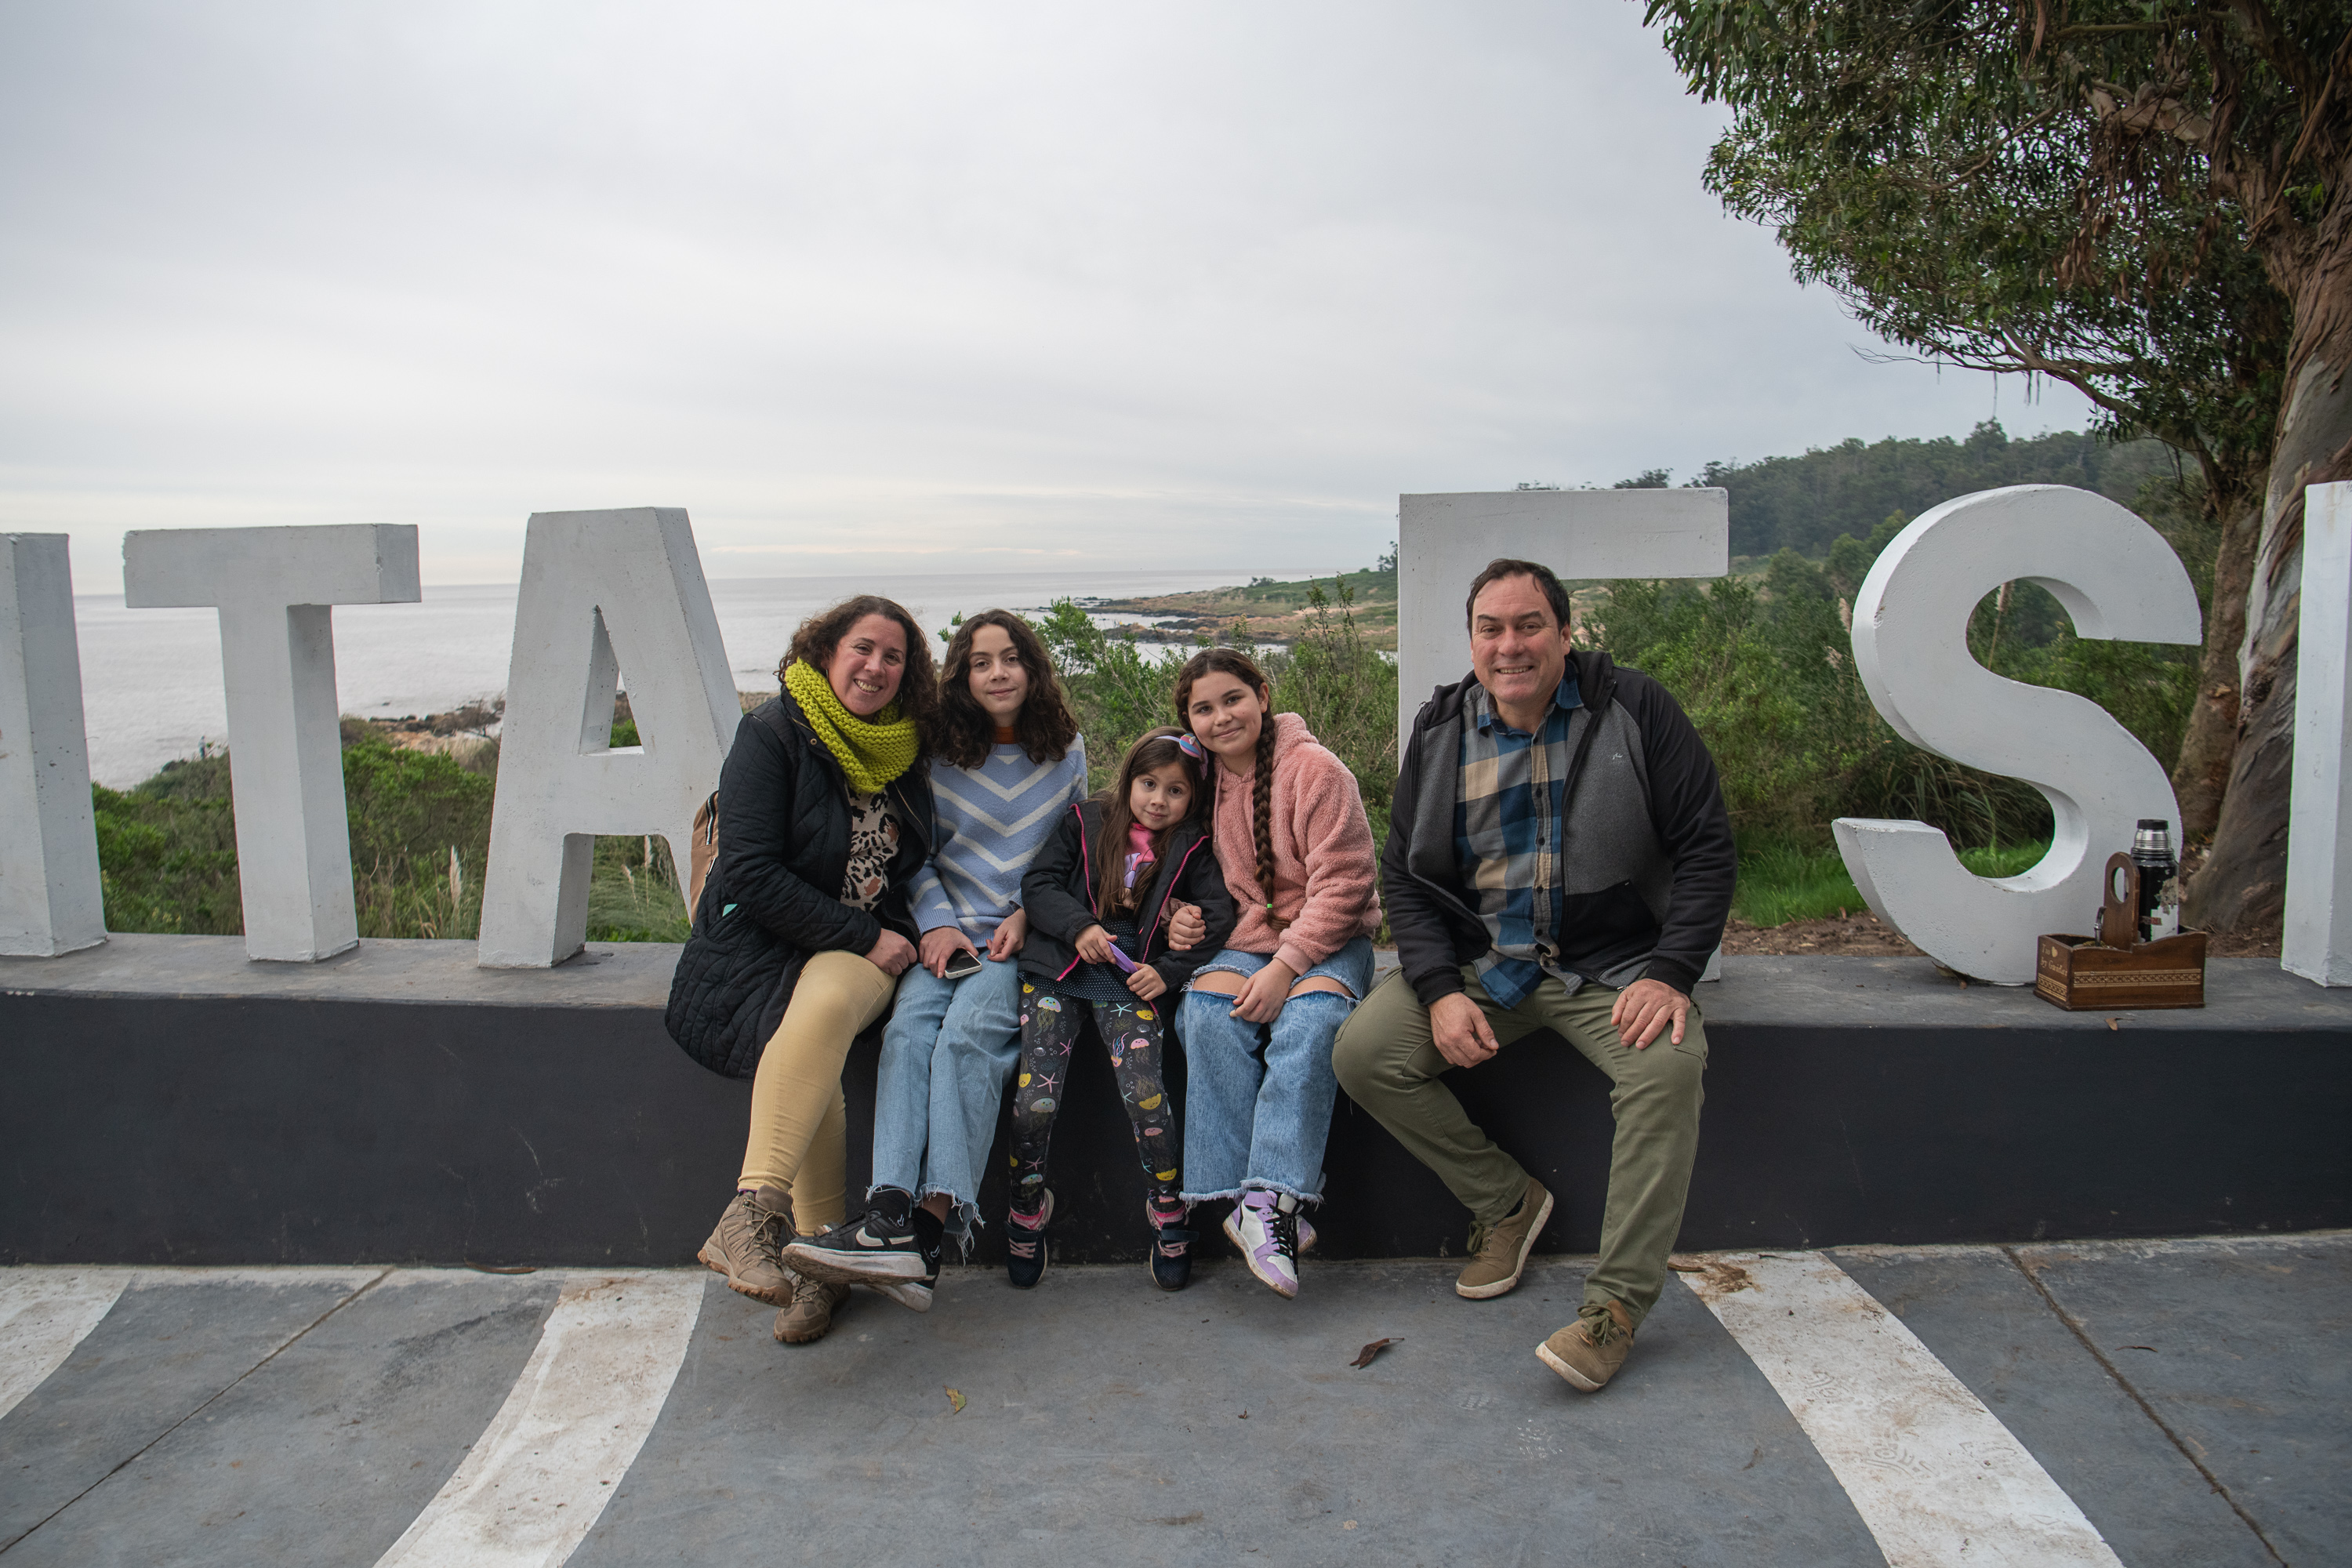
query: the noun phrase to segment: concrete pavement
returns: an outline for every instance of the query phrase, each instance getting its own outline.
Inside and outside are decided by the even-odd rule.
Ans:
[[[2352,1235],[1725,1256],[1671,1285],[1615,1384],[1579,1396],[1533,1359],[1533,1347],[1572,1315],[1587,1260],[1539,1261],[1511,1297],[1461,1301],[1444,1261],[1307,1263],[1300,1299],[1284,1303],[1229,1260],[1206,1260],[1189,1291],[1159,1293],[1138,1265],[1054,1268],[1034,1293],[1014,1292],[994,1268],[950,1267],[928,1315],[861,1293],[818,1345],[775,1344],[766,1310],[700,1271],[16,1268],[1,1272],[0,1541],[7,1568],[22,1563],[637,1563],[741,1559],[840,1563],[1355,1562],[1816,1564],[2014,1562],[2236,1564],[2352,1562],[2345,1340]],[[1348,1364],[1378,1338],[1397,1341],[1366,1369]]]

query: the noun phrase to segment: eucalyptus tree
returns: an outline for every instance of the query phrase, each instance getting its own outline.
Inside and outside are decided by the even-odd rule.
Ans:
[[[1695,91],[1730,105],[1734,120],[1712,154],[1706,179],[1734,212],[1774,225],[1801,278],[1834,288],[1864,322],[1895,344],[1956,365],[2055,377],[2088,395],[2114,435],[2153,434],[2195,458],[2220,532],[2202,682],[2176,777],[2189,830],[2215,834],[2191,896],[2193,914],[2221,930],[2276,918],[2283,883],[2305,486],[2352,475],[2352,18],[2336,0],[1653,0],[1648,12]]]

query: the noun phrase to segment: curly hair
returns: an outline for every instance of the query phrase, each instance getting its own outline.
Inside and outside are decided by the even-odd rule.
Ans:
[[[976,631],[988,626],[1002,628],[1011,639],[1013,654],[1029,676],[1028,691],[1013,725],[1023,750],[1033,763],[1044,764],[1060,760],[1078,736],[1078,725],[1043,639],[1023,617],[1005,609],[990,609],[963,621],[946,650],[940,679],[940,698],[933,748],[941,760],[960,768],[976,768],[983,763],[994,741],[995,722],[970,691],[969,668]]]
[[[796,629],[789,647],[775,672],[781,684],[785,669],[794,662],[805,662],[822,673],[826,671],[842,640],[859,621],[870,616],[883,616],[899,623],[907,642],[905,666],[894,701],[901,716],[914,720],[928,752],[938,720],[939,687],[933,659],[923,634],[908,611],[890,599],[862,594],[805,618]]]
[[[1192,657],[1179,671],[1173,694],[1179,723],[1190,731],[1191,723],[1187,709],[1192,688],[1201,678],[1214,672],[1236,677],[1257,692],[1268,703],[1256,742],[1253,801],[1253,826],[1256,880],[1270,923],[1278,932],[1290,923],[1274,914],[1275,860],[1271,830],[1271,802],[1276,724],[1271,706],[1271,683],[1253,659],[1236,648],[1222,647],[1206,649]]]

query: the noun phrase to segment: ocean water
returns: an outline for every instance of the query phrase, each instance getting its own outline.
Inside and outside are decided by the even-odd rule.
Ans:
[[[194,754],[205,744],[235,744],[226,726],[216,613],[208,609],[126,609],[120,595],[77,598],[77,621],[91,776],[118,789],[136,784],[170,760]],[[1269,571],[1260,564],[1248,570],[1130,570],[1050,574],[975,574],[713,580],[709,587],[738,689],[767,689],[793,631],[804,616],[856,593],[872,592],[897,599],[927,628],[945,626],[950,616],[996,606],[1034,612],[1058,598],[1119,598],[1223,586]],[[337,606],[332,614],[341,711],[372,717],[423,715],[502,692],[507,683],[517,588],[509,584],[425,588],[421,604]],[[1278,577],[1306,576],[1309,570],[1274,570]]]

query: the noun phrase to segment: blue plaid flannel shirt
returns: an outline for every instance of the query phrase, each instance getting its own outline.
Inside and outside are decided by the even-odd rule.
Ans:
[[[1559,849],[1571,715],[1583,705],[1572,666],[1560,683],[1538,735],[1516,729],[1499,716],[1483,686],[1473,682],[1464,698],[1465,714],[1454,824],[1456,858],[1488,932],[1491,949],[1472,966],[1486,994],[1505,1008],[1516,1006],[1537,987],[1545,973],[1556,973],[1574,990],[1581,978],[1555,965],[1557,923],[1564,885]]]

